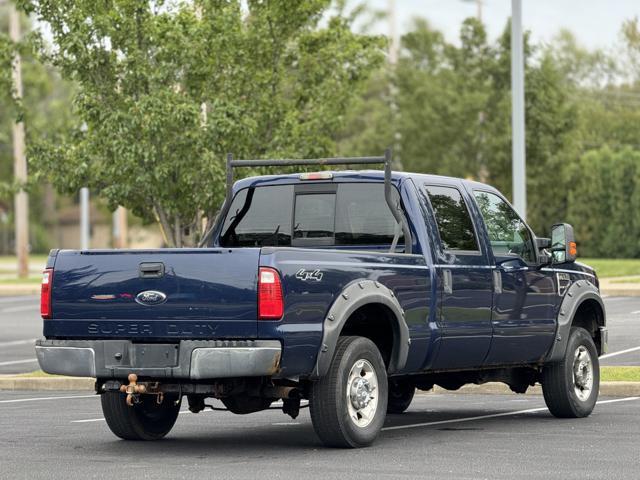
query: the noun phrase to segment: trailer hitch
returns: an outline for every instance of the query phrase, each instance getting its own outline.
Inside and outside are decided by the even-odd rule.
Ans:
[[[137,382],[138,378],[136,374],[132,373],[128,375],[129,385],[120,385],[120,392],[127,394],[126,401],[127,405],[132,406],[135,404],[140,402],[139,396],[142,394],[156,395],[156,400],[157,404],[161,404],[164,399],[164,393],[159,388],[159,382]]]

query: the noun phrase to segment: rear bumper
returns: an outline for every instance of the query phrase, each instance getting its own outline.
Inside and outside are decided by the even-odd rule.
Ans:
[[[188,379],[193,380],[245,377],[276,376],[279,371],[282,347],[278,340],[245,340],[181,341],[175,344],[145,344],[122,340],[37,340],[36,345],[37,359],[43,371],[54,374],[100,378],[126,378],[130,372],[142,377]]]

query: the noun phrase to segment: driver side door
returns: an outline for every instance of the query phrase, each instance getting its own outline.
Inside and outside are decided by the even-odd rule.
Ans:
[[[495,365],[525,363],[534,363],[542,359],[552,344],[555,334],[555,312],[558,301],[558,296],[553,272],[537,268],[537,252],[533,235],[528,227],[505,199],[493,192],[478,190],[474,190],[474,198],[483,218],[493,260],[493,303],[491,317],[493,333],[490,349],[485,361],[485,365]]]

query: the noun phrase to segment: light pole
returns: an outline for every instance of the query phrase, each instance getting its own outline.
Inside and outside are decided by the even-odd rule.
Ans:
[[[86,186],[80,189],[80,227],[81,249],[86,250],[90,248],[90,211],[89,190]]]
[[[524,98],[524,64],[522,22],[522,0],[512,0],[511,37],[511,78],[512,100],[512,178],[513,202],[516,210],[526,221],[526,177],[525,162],[526,158],[525,145],[525,121]]]

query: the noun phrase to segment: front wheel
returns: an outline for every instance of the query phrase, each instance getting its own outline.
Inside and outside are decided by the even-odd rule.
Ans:
[[[126,395],[119,392],[106,392],[101,395],[102,410],[108,426],[115,435],[126,440],[157,440],[167,435],[174,425],[178,416],[180,408],[179,398],[174,395],[165,395],[162,403],[158,404],[156,395],[141,395],[139,403],[129,406],[126,402]]]
[[[312,385],[309,403],[313,426],[318,436],[325,445],[335,447],[348,447],[353,448],[367,446],[374,441],[383,425],[385,420],[388,398],[386,368],[378,348],[371,340],[361,337],[340,337],[337,343],[336,350],[327,374]]]
[[[598,354],[592,338],[585,329],[572,326],[564,358],[561,362],[548,365],[543,368],[541,382],[545,402],[551,413],[558,418],[578,418],[585,417],[591,414],[597,400],[599,389],[600,374]]]

